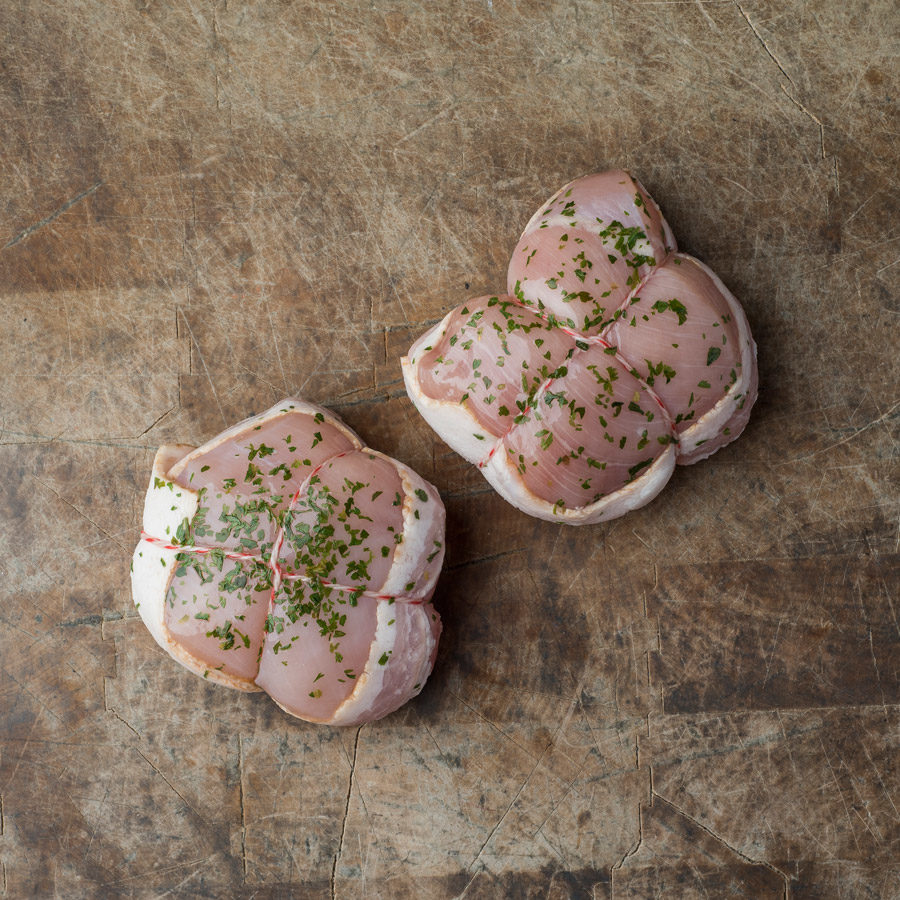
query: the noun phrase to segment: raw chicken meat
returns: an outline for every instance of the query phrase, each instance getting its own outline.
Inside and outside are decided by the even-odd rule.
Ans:
[[[435,488],[399,462],[363,446],[359,438],[330,412],[296,399],[289,399],[227,430],[200,448],[164,445],[156,455],[144,509],[143,532],[132,562],[132,587],[136,607],[155,640],[184,666],[212,681],[246,691],[265,690],[285,711],[308,721],[344,726],[367,722],[390,713],[420,691],[433,666],[442,624],[430,602],[444,557],[444,508]]]
[[[627,172],[613,171],[579,178],[562,188],[526,225],[509,265],[507,295],[481,297],[456,308],[416,342],[401,362],[409,397],[443,441],[479,468],[496,490],[518,509],[547,520],[580,525],[613,518],[647,503],[664,487],[676,465],[698,462],[736,438],[746,425],[757,391],[756,350],[743,309],[717,276],[698,260],[677,251],[674,236],[653,200]]]

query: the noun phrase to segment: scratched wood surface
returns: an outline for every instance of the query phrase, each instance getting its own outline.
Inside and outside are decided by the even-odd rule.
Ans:
[[[193,3],[10,0],[0,5],[0,289],[4,322],[0,369],[0,897],[603,898],[695,897],[892,898],[900,897],[900,658],[898,624],[898,13],[892,0],[635,0],[631,2],[419,2]],[[575,530],[534,521],[506,505],[422,423],[403,393],[397,360],[417,334],[466,297],[503,288],[506,259],[531,211],[568,178],[616,165],[632,169],[663,207],[683,247],[708,262],[743,301],[760,348],[761,396],[745,436],[707,462],[678,472],[659,499],[623,520]],[[422,696],[384,722],[333,731],[291,720],[265,698],[211,687],[159,651],[132,608],[127,573],[153,451],[163,441],[197,442],[292,392],[334,408],[373,445],[413,466],[441,489],[448,509],[448,558],[435,601],[446,622],[436,670]]]

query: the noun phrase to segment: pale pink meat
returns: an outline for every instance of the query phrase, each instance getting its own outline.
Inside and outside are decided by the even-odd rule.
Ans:
[[[411,683],[413,691],[418,692],[434,666],[441,629],[440,620],[437,613],[430,604],[419,605],[408,603],[395,605],[391,615],[395,618],[396,636],[395,642],[383,672],[383,676],[369,714],[373,718],[378,718],[396,709],[407,700]]]
[[[599,333],[634,287],[662,262],[670,249],[674,249],[674,240],[655,204],[627,173],[614,171],[587,176],[561,189],[529,222],[512,255],[508,273],[508,293],[558,322],[587,335]]]
[[[339,649],[341,658],[337,663],[329,639],[309,616],[303,616],[293,623],[286,619],[284,631],[268,633],[256,682],[287,712],[310,721],[326,722],[332,719],[346,700],[351,687],[364,673],[380,608],[390,607],[389,620],[397,631],[393,647],[376,661],[384,676],[366,714],[367,720],[376,719],[396,709],[409,699],[410,691],[418,692],[433,665],[440,631],[440,621],[431,604],[395,603],[363,596],[354,601],[350,594],[325,589],[322,603],[328,616],[342,617],[347,636],[340,641]],[[282,612],[289,602],[283,594],[276,604],[276,614]],[[309,588],[296,585],[302,595],[308,598]],[[335,724],[354,724],[360,720],[355,717]]]
[[[445,441],[473,463],[509,502],[538,517],[579,525],[611,518],[643,505],[660,491],[676,464],[697,462],[737,437],[747,422],[757,391],[756,350],[742,308],[714,273],[694,258],[678,253],[672,232],[646,190],[622,170],[586,176],[564,187],[532,217],[513,252],[508,273],[508,295],[469,300],[416,342],[402,362],[408,393],[420,412]]]
[[[279,630],[266,634],[266,649],[262,657],[256,681],[277,703],[293,715],[318,721],[327,721],[347,697],[355,681],[364,672],[376,626],[378,604],[384,602],[365,596],[359,597],[334,589],[315,587],[300,581],[285,583],[276,595],[273,612]],[[317,614],[301,614],[293,623],[287,611],[292,604],[317,606]],[[335,630],[345,636],[335,639],[332,633],[322,634],[332,617],[341,623]]]
[[[202,536],[204,545],[232,550],[248,549],[247,540],[256,541],[263,554],[271,544],[280,514],[289,504],[294,493],[322,462],[355,446],[345,431],[334,426],[322,416],[321,421],[315,421],[314,415],[279,415],[264,424],[253,425],[212,441],[188,454],[169,470],[169,476],[175,483],[203,494],[201,506],[207,510]],[[243,524],[241,530],[235,526],[238,520]],[[195,520],[194,528],[201,524]]]
[[[388,713],[419,692],[433,665],[441,622],[430,602],[443,558],[444,510],[436,490],[398,462],[368,448],[331,413],[297,400],[288,400],[224,433],[200,448],[161,448],[145,503],[144,532],[134,556],[132,581],[136,605],[156,640],[183,664],[207,678],[245,690],[265,689],[287,712],[311,721],[353,725]]]
[[[503,447],[530,493],[561,509],[583,507],[598,501],[637,479],[661,456],[672,441],[667,414],[661,405],[615,356],[608,354],[600,345],[592,345],[569,361],[564,375],[548,383],[525,421],[504,438]]]
[[[509,296],[478,298],[455,310],[443,331],[429,351],[426,347],[419,365],[419,376],[424,390],[433,398],[460,403],[468,409],[485,431],[495,438],[502,436],[541,386],[572,353],[575,341],[568,335],[549,325],[532,311],[522,308]]]
[[[203,660],[208,666],[243,679],[252,680],[257,670],[264,634],[264,626],[272,589],[271,570],[260,561],[226,559],[218,555],[183,552],[176,559],[176,567],[167,591],[164,618],[165,630],[193,657]]]
[[[742,367],[740,336],[731,308],[705,269],[691,257],[679,254],[667,265],[654,274],[604,336],[639,373],[641,378],[656,392],[671,414],[676,433],[681,434],[708,412],[740,379]]]
[[[286,574],[317,572],[320,577],[349,586],[378,591],[382,589],[392,564],[397,538],[403,531],[401,477],[391,461],[366,451],[352,451],[327,461],[309,482],[305,484],[284,518],[284,537],[278,561]],[[323,542],[311,541],[310,537],[324,517],[335,534]]]

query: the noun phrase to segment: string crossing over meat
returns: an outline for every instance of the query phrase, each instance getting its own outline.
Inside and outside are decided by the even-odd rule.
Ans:
[[[756,348],[741,305],[708,266],[677,250],[675,238],[656,204],[641,185],[621,170],[580,177],[561,189],[530,219],[512,255],[505,295],[483,296],[457,307],[415,342],[401,363],[408,394],[427,422],[449,446],[475,465],[504,498],[527,513],[548,520],[582,525],[613,518],[648,503],[665,485],[677,464],[693,464],[735,439],[745,427],[757,394]]]

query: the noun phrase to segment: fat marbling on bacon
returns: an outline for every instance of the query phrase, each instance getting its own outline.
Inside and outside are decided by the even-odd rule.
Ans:
[[[518,508],[543,519],[582,525],[612,518],[648,503],[664,487],[676,465],[701,461],[742,433],[757,393],[756,348],[740,304],[711,270],[693,257],[678,252],[674,236],[656,204],[640,184],[624,171],[612,171],[579,178],[562,188],[530,219],[512,255],[506,295],[484,296],[457,307],[415,343],[401,362],[408,394],[425,419],[447,444],[478,467],[500,495]]]
[[[209,680],[245,691],[265,690],[286,712],[308,721],[347,726],[373,720],[390,713],[419,692],[433,667],[441,625],[431,600],[444,557],[444,507],[435,489],[406,466],[368,447],[332,413],[301,400],[289,399],[227,430],[198,449],[183,445],[163,446],[156,455],[145,503],[142,535],[132,561],[132,587],[136,607],[155,640],[184,666]]]

